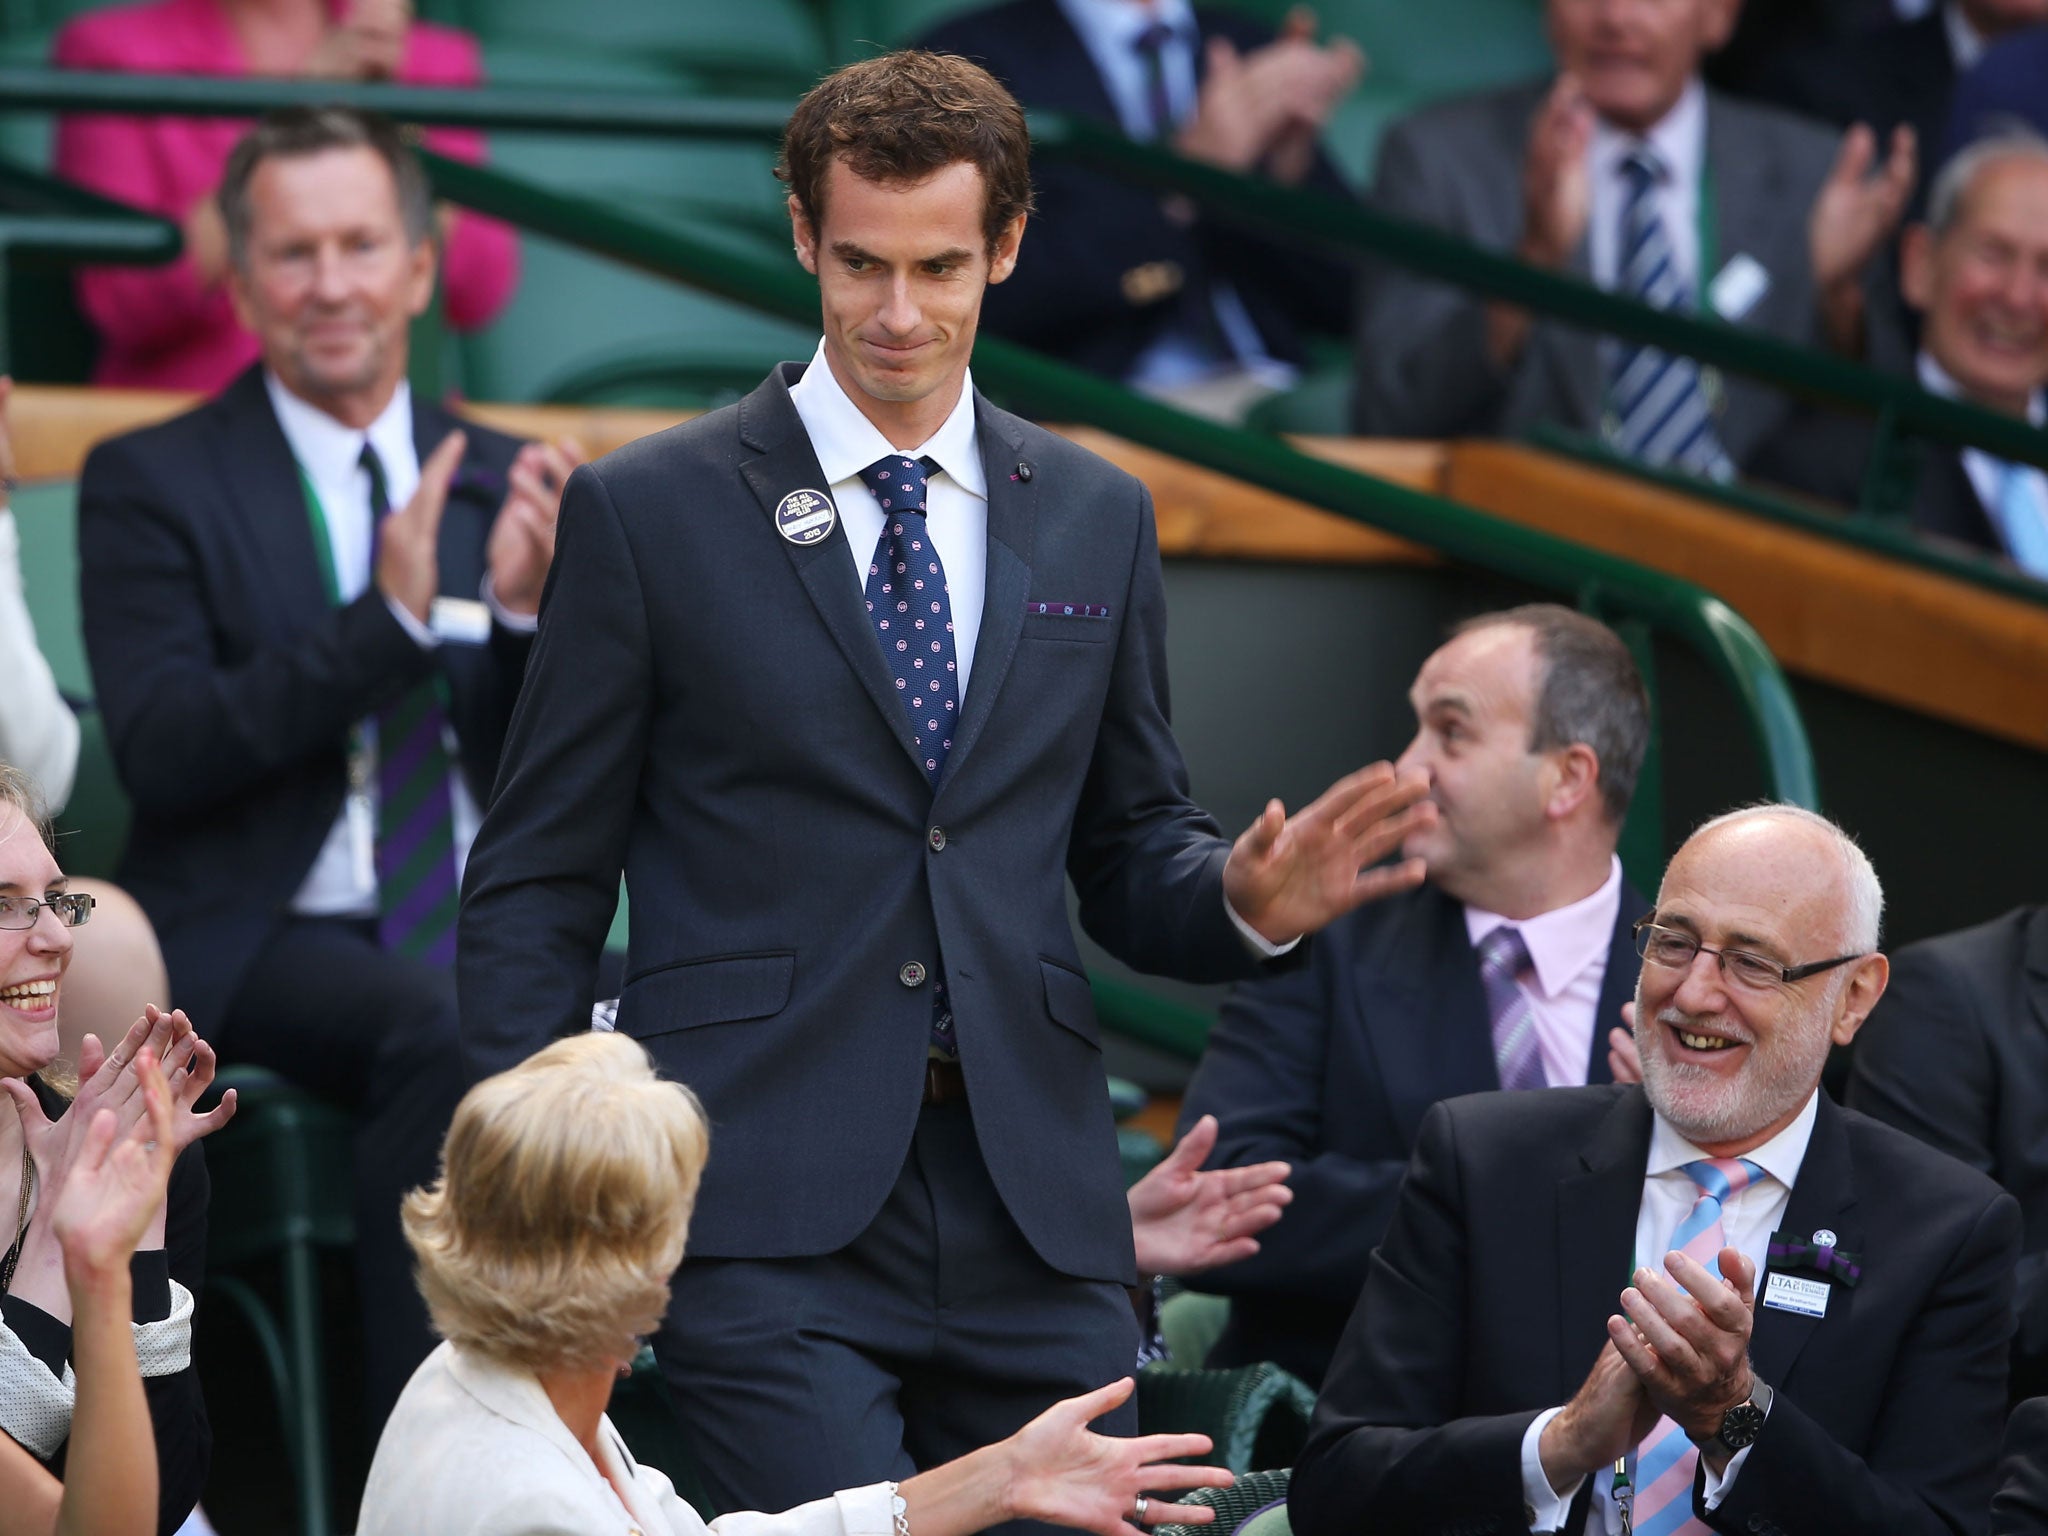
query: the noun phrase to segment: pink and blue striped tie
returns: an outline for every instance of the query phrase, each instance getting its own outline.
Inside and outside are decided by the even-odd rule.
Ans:
[[[1634,1536],[1713,1536],[1711,1529],[1694,1516],[1692,1498],[1699,1452],[1682,1428],[1667,1416],[1659,1419],[1641,1445],[1635,1470]],[[1668,1248],[1685,1254],[1719,1277],[1718,1255],[1727,1244],[1723,1221],[1724,1202],[1767,1175],[1759,1165],[1743,1159],[1714,1158],[1695,1161],[1682,1167],[1700,1191],[1695,1204],[1673,1233]]]

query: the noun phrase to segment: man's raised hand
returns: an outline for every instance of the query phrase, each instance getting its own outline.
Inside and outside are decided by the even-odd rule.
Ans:
[[[1315,931],[1363,903],[1418,886],[1425,874],[1423,862],[1415,857],[1386,868],[1369,868],[1397,848],[1408,835],[1435,825],[1437,814],[1426,775],[1416,770],[1400,773],[1383,761],[1341,779],[1306,809],[1289,818],[1279,800],[1273,800],[1234,844],[1224,870],[1225,895],[1236,915],[1270,943],[1283,944]]]
[[[1259,1250],[1255,1235],[1279,1220],[1293,1193],[1284,1185],[1291,1168],[1282,1160],[1235,1168],[1204,1171],[1202,1166],[1214,1148],[1219,1130],[1214,1115],[1203,1115],[1174,1148],[1172,1152],[1127,1191],[1140,1274],[1185,1276],[1250,1257]]]
[[[418,487],[405,505],[386,514],[378,530],[378,551],[375,579],[378,588],[422,624],[426,624],[439,584],[438,551],[439,530],[449,488],[466,446],[466,435],[457,429],[445,437],[422,466]]]

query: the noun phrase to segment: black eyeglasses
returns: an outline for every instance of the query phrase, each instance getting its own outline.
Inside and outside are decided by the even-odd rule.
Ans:
[[[23,930],[35,927],[42,909],[49,908],[63,927],[76,928],[86,923],[95,905],[95,899],[87,893],[65,893],[42,899],[22,896],[0,895],[0,930]]]
[[[1865,957],[1858,953],[1791,967],[1745,950],[1708,947],[1687,931],[1656,924],[1653,913],[1639,920],[1633,927],[1636,952],[1646,961],[1664,967],[1681,970],[1689,968],[1701,951],[1714,955],[1722,974],[1730,981],[1752,990],[1764,991],[1801,980]]]

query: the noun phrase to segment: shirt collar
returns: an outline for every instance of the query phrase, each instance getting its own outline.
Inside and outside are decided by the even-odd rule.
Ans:
[[[1560,996],[1595,960],[1604,958],[1610,948],[1620,900],[1622,870],[1618,857],[1611,856],[1608,877],[1592,894],[1573,903],[1512,924],[1522,936],[1529,953],[1540,993],[1548,1000]],[[1511,923],[1509,918],[1468,905],[1465,910],[1468,936],[1475,947],[1492,931]]]
[[[1187,0],[1156,0],[1148,5],[1136,0],[1059,0],[1060,7],[1091,52],[1129,52],[1135,49],[1137,37],[1154,23],[1169,26],[1179,40],[1191,46],[1199,36],[1192,7]]]
[[[1955,72],[1958,75],[1972,67],[1982,58],[1989,45],[1988,40],[1971,25],[1960,4],[1951,0],[1943,6],[1943,25]]]
[[[1798,1115],[1782,1130],[1758,1147],[1741,1156],[1758,1165],[1787,1190],[1794,1188],[1817,1118],[1818,1087],[1810,1095]],[[1659,1115],[1654,1117],[1646,1176],[1651,1177],[1683,1168],[1686,1164],[1709,1157]]]
[[[790,388],[790,395],[829,486],[854,478],[882,457],[899,454],[912,458],[931,457],[958,487],[985,501],[988,489],[979,451],[971,369],[964,375],[960,397],[949,416],[925,443],[908,450],[895,448],[849,398],[828,364],[822,339],[801,379]]]
[[[351,428],[290,391],[269,368],[264,369],[264,382],[275,416],[297,461],[316,484],[331,485],[355,472],[366,440],[375,446],[389,476],[392,466],[415,455],[409,383],[401,379],[391,400],[365,433]]]
[[[1591,144],[1592,163],[1600,173],[1613,174],[1629,151],[1638,144],[1647,144],[1661,160],[1668,174],[1681,185],[1696,186],[1705,160],[1707,96],[1698,76],[1692,77],[1668,113],[1644,135],[1629,134],[1596,116]]]
[[[1921,349],[1916,360],[1916,369],[1921,384],[1929,391],[1951,399],[1960,399],[1964,397],[1962,386],[1948,373],[1928,351]],[[2048,423],[2048,393],[2037,389],[2030,397],[2028,405],[2028,420],[2030,425],[2040,427]]]

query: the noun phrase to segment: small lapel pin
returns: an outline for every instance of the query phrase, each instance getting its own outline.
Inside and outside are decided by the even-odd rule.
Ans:
[[[1824,1228],[1814,1232],[1811,1241],[1815,1247],[1832,1248],[1838,1246],[1838,1236],[1833,1230]]]
[[[1027,483],[1033,478],[1033,466],[1028,462],[1021,461],[1017,464],[1015,478]]]

